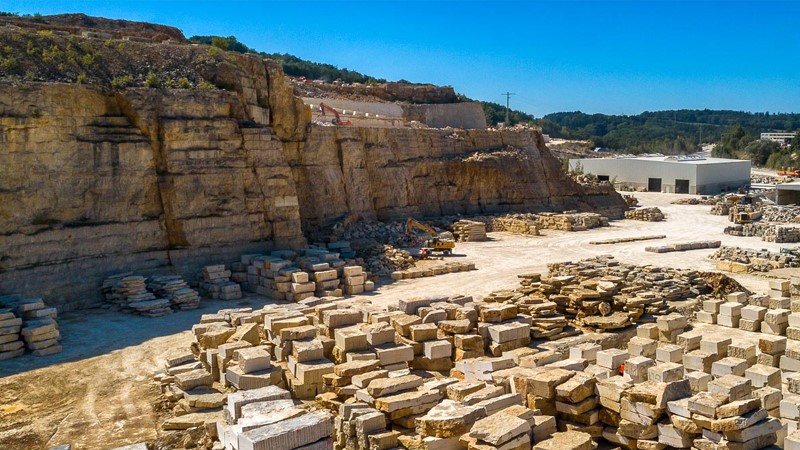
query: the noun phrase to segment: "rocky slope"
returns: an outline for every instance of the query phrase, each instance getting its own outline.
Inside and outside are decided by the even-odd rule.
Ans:
[[[351,213],[378,219],[460,213],[572,209],[605,211],[618,217],[625,202],[616,193],[599,190],[589,191],[567,179],[535,130],[484,131],[345,128],[310,126],[310,112],[292,93],[292,88],[276,64],[252,55],[208,52],[209,47],[124,41],[34,33],[54,45],[71,45],[76,49],[105,49],[93,54],[110,62],[88,72],[89,84],[70,83],[34,52],[16,63],[35,71],[37,81],[25,81],[11,73],[0,73],[0,147],[0,291],[45,296],[50,304],[66,309],[87,306],[99,300],[97,288],[106,275],[125,270],[173,270],[190,278],[203,263],[233,261],[243,252],[305,245],[304,233]],[[141,87],[144,73],[154,72],[164,81],[172,69],[190,80],[187,87]],[[0,31],[2,44],[21,45],[30,36],[5,28]],[[139,67],[129,87],[110,87],[109,81]]]

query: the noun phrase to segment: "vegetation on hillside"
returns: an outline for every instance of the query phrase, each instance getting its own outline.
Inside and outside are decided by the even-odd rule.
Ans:
[[[289,54],[259,52],[239,42],[235,36],[224,37],[216,36],[191,36],[188,41],[195,43],[215,46],[221,49],[243,53],[254,53],[266,58],[273,59],[281,64],[285,73],[292,76],[323,80],[329,82],[340,80],[347,83],[361,83],[365,84],[386,82],[386,80],[365,75],[345,68],[341,69],[329,64],[317,63],[305,60]]]

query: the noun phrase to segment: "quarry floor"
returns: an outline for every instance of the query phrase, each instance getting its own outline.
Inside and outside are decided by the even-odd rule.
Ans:
[[[149,382],[151,373],[160,367],[160,358],[178,348],[187,348],[192,339],[190,329],[202,314],[233,306],[262,306],[263,299],[250,297],[237,302],[205,301],[201,309],[150,319],[102,310],[90,310],[65,314],[59,319],[64,351],[57,355],[38,358],[28,355],[13,360],[0,362],[0,449],[45,449],[61,444],[72,444],[72,449],[106,449],[155,438],[157,429],[155,405],[158,394],[156,384]],[[781,245],[762,242],[759,238],[734,237],[722,234],[728,217],[708,215],[709,205],[670,205],[670,201],[687,195],[637,193],[641,206],[659,206],[668,218],[662,222],[613,221],[609,227],[574,233],[544,230],[542,236],[525,236],[492,232],[488,242],[458,244],[452,260],[475,262],[478,270],[396,282],[382,286],[368,296],[376,303],[388,305],[401,298],[434,294],[464,294],[480,297],[495,290],[516,287],[520,272],[547,272],[546,263],[580,259],[603,254],[612,254],[621,262],[713,271],[714,263],[706,258],[713,251],[705,250],[659,254],[644,252],[645,246],[701,240],[721,240],[724,245],[778,250]],[[590,245],[588,241],[655,234],[667,235],[666,239],[606,245]],[[767,278],[751,275],[735,275],[736,279],[751,291],[767,291]],[[732,333],[730,329],[722,329],[712,325],[703,327],[710,332]],[[734,329],[748,340],[756,335]]]

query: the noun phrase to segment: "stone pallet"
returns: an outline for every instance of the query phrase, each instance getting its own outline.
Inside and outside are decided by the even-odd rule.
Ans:
[[[231,280],[232,271],[227,269],[224,264],[219,265],[213,265],[204,267],[199,277],[199,284],[200,292],[205,296],[213,299],[230,300],[242,299],[242,293],[240,284]]]
[[[763,241],[781,243],[791,243],[800,242],[800,227],[775,224],[761,223],[751,223],[749,224],[731,226],[724,228],[724,233],[730,235],[747,237],[752,236],[761,237]]]
[[[624,238],[608,239],[604,240],[592,241],[589,242],[590,245],[602,245],[622,243],[633,242],[645,240],[651,240],[662,239],[666,238],[666,235],[649,235],[645,236],[639,236]]]
[[[179,275],[153,275],[147,279],[147,288],[161,298],[169,300],[170,307],[181,310],[189,310],[198,308],[200,303],[200,294],[195,290],[190,288],[187,282]]]
[[[655,207],[648,208],[638,208],[629,210],[624,212],[625,219],[642,221],[646,221],[655,222],[664,220],[665,216],[659,208]]]
[[[662,246],[648,247],[644,248],[646,252],[659,253],[678,252],[694,250],[700,249],[719,248],[721,244],[721,241],[696,241],[694,242],[678,243]]]
[[[546,320],[534,320],[533,327],[540,326],[549,330],[550,334],[534,336],[555,339],[565,337],[558,328],[565,328],[567,320],[573,320],[576,326],[601,330],[610,330],[624,328],[641,320],[653,321],[653,316],[663,316],[673,311],[666,301],[698,297],[705,298],[713,291],[695,271],[684,271],[647,266],[643,267],[621,264],[609,255],[575,262],[551,264],[547,276],[536,273],[519,275],[521,285],[515,289],[495,292],[486,297],[485,301],[517,304],[522,313],[536,315],[538,310],[562,315],[563,320],[552,319],[556,323],[550,323]]]
[[[486,224],[478,221],[464,220],[460,220],[452,224],[453,232],[459,242],[478,242],[487,240],[486,228]]]
[[[0,296],[0,360],[12,358],[23,355],[26,349],[36,356],[45,356],[59,353],[63,350],[60,343],[61,337],[58,327],[56,309],[48,307],[41,298],[25,298],[16,294]]]
[[[374,290],[375,286],[368,273],[362,267],[341,259],[340,254],[332,249],[349,249],[349,242],[338,242],[297,251],[274,251],[267,255],[242,255],[241,264],[246,269],[246,289],[274,299],[297,302],[313,296],[322,297],[360,294]]]
[[[767,272],[773,269],[788,267],[800,267],[800,257],[793,254],[771,252],[767,250],[762,250],[746,249],[737,247],[723,246],[708,258],[716,260],[716,269],[737,273],[758,272]]]
[[[474,263],[450,262],[443,262],[443,263],[423,268],[413,268],[405,270],[395,271],[391,273],[391,278],[395,280],[410,279],[435,276],[466,271],[477,270]]]

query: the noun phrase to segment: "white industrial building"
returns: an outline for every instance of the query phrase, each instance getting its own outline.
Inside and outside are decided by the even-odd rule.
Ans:
[[[750,184],[750,161],[744,160],[713,158],[705,158],[700,156],[624,155],[611,158],[570,159],[569,164],[571,170],[579,168],[585,173],[595,174],[600,180],[612,181],[618,190],[644,190],[656,192],[713,195],[721,192],[732,191]]]

